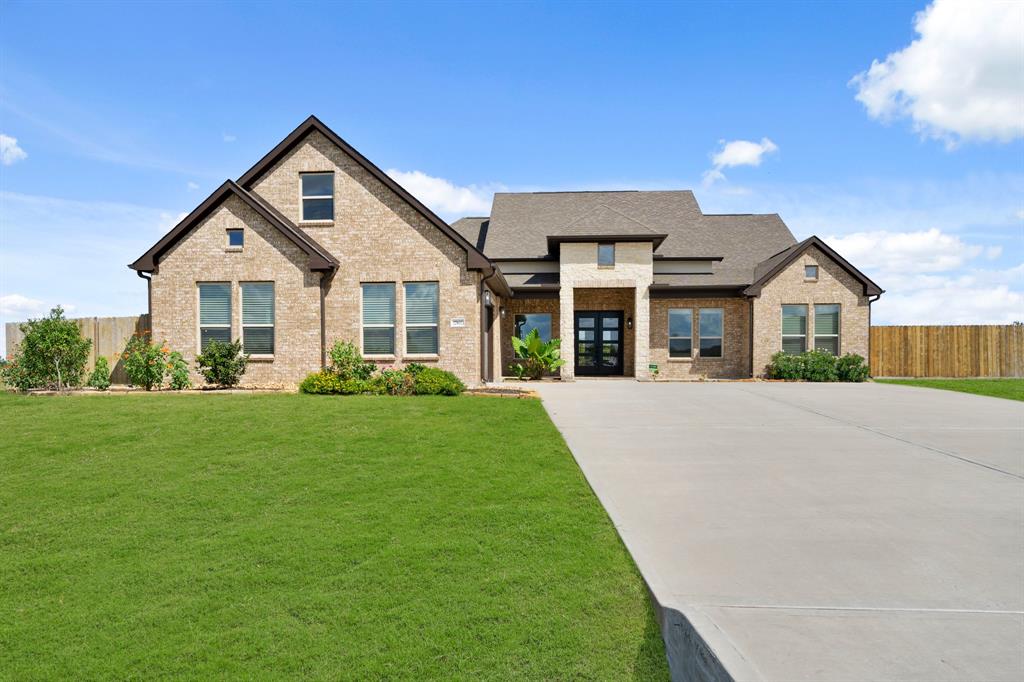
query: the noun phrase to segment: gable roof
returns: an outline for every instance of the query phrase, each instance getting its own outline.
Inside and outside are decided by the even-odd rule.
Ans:
[[[153,272],[161,256],[185,236],[191,229],[208,216],[218,207],[231,196],[237,197],[279,231],[301,250],[309,256],[309,267],[313,270],[331,270],[337,267],[338,263],[331,254],[308,235],[285,217],[231,180],[227,180],[203,202],[173,228],[141,257],[128,266],[140,272]]]
[[[471,269],[490,268],[491,264],[488,258],[462,235],[434,213],[411,194],[323,123],[315,116],[311,115],[281,142],[239,178],[238,185],[248,190],[264,173],[305,139],[313,130],[320,133],[354,160],[365,170],[387,187],[467,252],[467,266]]]
[[[885,292],[880,287],[816,236],[812,236],[778,253],[758,264],[755,270],[755,281],[744,290],[744,294],[754,296],[759,295],[763,287],[778,274],[809,248],[816,247],[824,253],[863,285],[865,296],[878,296]]]

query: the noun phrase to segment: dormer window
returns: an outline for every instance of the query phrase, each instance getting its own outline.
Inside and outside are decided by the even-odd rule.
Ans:
[[[331,171],[322,173],[304,173],[300,175],[302,200],[302,221],[332,221],[334,217],[334,184],[333,180],[334,175]]]
[[[615,245],[612,243],[603,243],[598,245],[598,267],[613,267],[615,264]]]

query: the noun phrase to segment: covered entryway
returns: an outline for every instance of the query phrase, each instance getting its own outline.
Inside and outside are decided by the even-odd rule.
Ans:
[[[574,337],[576,341],[574,370],[577,376],[621,376],[623,372],[623,329],[624,315],[623,311],[579,311],[575,313]]]

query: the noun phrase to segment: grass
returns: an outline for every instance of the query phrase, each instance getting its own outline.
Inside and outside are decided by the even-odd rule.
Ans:
[[[327,397],[296,395],[171,395],[28,397],[1,394],[0,404],[0,677],[10,679],[183,678],[480,679],[668,679],[665,653],[645,589],[632,561],[539,401],[490,398]]]
[[[882,383],[906,385],[941,389],[1015,400],[1024,401],[1024,379],[1018,378],[995,378],[991,379],[875,379],[877,383]]]

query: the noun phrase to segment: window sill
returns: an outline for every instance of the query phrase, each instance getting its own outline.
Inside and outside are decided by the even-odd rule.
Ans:
[[[694,358],[690,357],[669,357],[667,362],[684,363],[691,363]]]
[[[242,252],[244,247],[239,247],[235,246],[237,247],[225,247],[225,252],[232,253],[238,253]]]
[[[613,270],[615,269],[615,265],[597,265],[598,269],[603,270]]]
[[[274,361],[274,355],[250,355],[248,359],[250,362],[265,363]]]
[[[300,220],[299,223],[300,226],[308,226],[312,227],[327,226],[333,226],[335,221],[333,220]]]
[[[402,357],[403,362],[411,361],[415,362],[430,361],[437,361],[440,359],[438,354],[409,354]]]
[[[806,283],[817,283],[818,281],[818,279],[811,279],[805,278],[803,281]]]
[[[396,356],[392,354],[386,354],[384,355],[364,355],[363,358],[364,360],[372,362],[392,362],[396,360]]]

